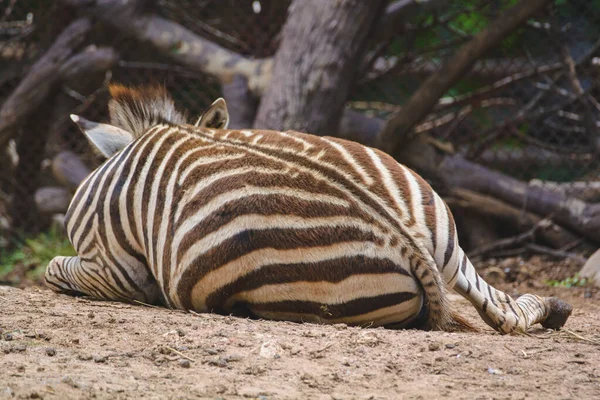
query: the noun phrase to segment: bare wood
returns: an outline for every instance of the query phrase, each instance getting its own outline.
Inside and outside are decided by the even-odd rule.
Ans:
[[[91,22],[86,18],[81,18],[71,23],[58,37],[54,43],[48,50],[31,68],[25,77],[3,104],[0,110],[0,148],[4,147],[16,128],[25,121],[28,116],[47,98],[48,94],[52,91],[59,80],[58,70],[63,63],[72,56],[77,47],[84,41],[87,33],[91,28]]]
[[[413,95],[400,112],[392,115],[381,134],[377,143],[378,147],[393,153],[407,133],[432,110],[441,96],[459,79],[470,69],[473,63],[537,11],[547,4],[550,0],[523,0],[505,12],[485,29],[480,32],[470,41],[461,47],[453,57],[445,63],[443,67],[435,74],[425,81]]]
[[[40,187],[35,193],[34,197],[37,208],[42,214],[49,215],[66,212],[70,203],[72,195],[68,189],[61,187]]]
[[[258,128],[284,130],[291,129],[319,134],[333,135],[337,132],[344,105],[351,87],[354,82],[367,44],[369,32],[373,30],[375,21],[383,10],[384,1],[378,0],[367,2],[360,0],[340,0],[335,2],[316,0],[305,0],[292,3],[287,21],[282,30],[282,41],[275,57],[272,81],[263,95],[254,126]]]
[[[52,161],[52,172],[57,181],[72,191],[76,190],[80,183],[92,172],[81,160],[77,155],[69,151],[63,151],[55,156]]]

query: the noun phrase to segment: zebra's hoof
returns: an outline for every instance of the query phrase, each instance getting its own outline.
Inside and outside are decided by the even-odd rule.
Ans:
[[[548,316],[541,324],[544,328],[551,329],[559,329],[565,324],[573,309],[571,305],[565,302],[554,297],[546,299],[547,303],[550,307],[550,312]]]

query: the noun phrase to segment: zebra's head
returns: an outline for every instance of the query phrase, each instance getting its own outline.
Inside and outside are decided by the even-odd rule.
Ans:
[[[84,133],[95,149],[105,157],[109,158],[133,141],[140,137],[152,127],[161,124],[179,125],[188,123],[185,114],[177,110],[172,99],[164,87],[160,86],[145,86],[137,88],[130,88],[120,85],[110,85],[109,90],[112,97],[109,103],[110,124],[93,122],[73,114],[70,117]],[[229,116],[225,100],[220,98],[215,101],[205,110],[194,125],[201,128],[226,129],[229,123]]]

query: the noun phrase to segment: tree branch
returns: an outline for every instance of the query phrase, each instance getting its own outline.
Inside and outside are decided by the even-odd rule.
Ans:
[[[76,49],[84,40],[91,27],[90,21],[86,18],[81,18],[70,24],[58,37],[53,44],[47,51],[31,68],[28,73],[13,92],[2,105],[0,112],[0,149],[4,147],[17,127],[21,125],[31,113],[35,111],[55,88],[60,79],[58,71],[61,67],[73,54]]]
[[[218,45],[169,20],[150,14],[143,14],[143,1],[137,0],[124,1],[118,0],[60,0],[65,4],[79,8],[89,15],[98,18],[105,24],[131,35],[141,42],[151,44],[164,55],[195,70],[216,76],[222,83],[228,83],[232,80],[234,75],[241,75],[248,79],[248,85],[253,92],[261,93],[270,79],[272,66],[272,59],[252,60]]]
[[[523,0],[515,6],[509,9],[486,28],[480,32],[470,41],[461,47],[453,57],[445,63],[438,73],[434,74],[422,84],[399,113],[393,114],[387,123],[377,142],[378,147],[392,153],[401,142],[404,136],[420,121],[427,115],[436,104],[439,98],[459,79],[470,69],[473,63],[537,11],[547,4],[550,0]]]

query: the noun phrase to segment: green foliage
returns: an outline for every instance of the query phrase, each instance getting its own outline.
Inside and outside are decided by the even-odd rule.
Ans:
[[[58,229],[54,228],[33,238],[26,238],[23,243],[8,252],[0,253],[0,279],[17,268],[21,268],[25,270],[25,276],[31,279],[39,279],[43,274],[47,265],[51,259],[58,255],[67,256],[74,256],[76,253],[69,241]]]
[[[556,280],[550,280],[545,282],[548,286],[557,287],[563,287],[567,288],[576,287],[582,287],[587,285],[587,279],[579,277],[578,273],[573,276],[574,277],[569,277],[565,279],[560,281]]]

